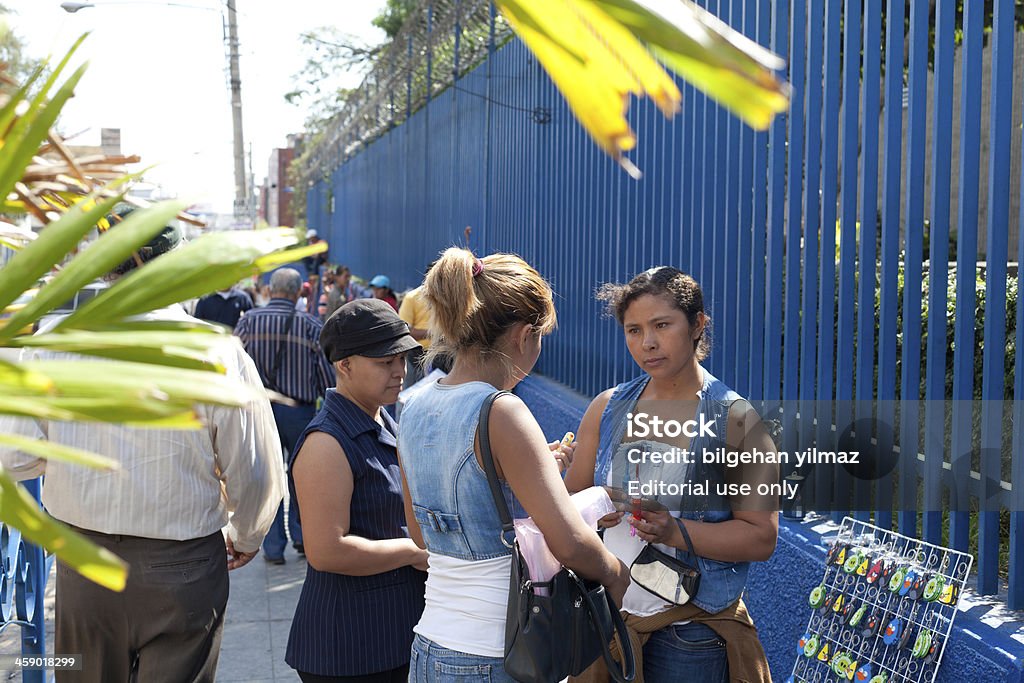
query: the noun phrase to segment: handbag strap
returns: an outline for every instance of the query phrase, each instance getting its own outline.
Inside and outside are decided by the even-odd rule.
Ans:
[[[511,392],[502,390],[493,393],[486,397],[480,409],[478,426],[479,446],[483,466],[498,515],[502,525],[502,539],[505,544],[505,534],[514,530],[512,516],[505,499],[495,466],[489,438],[489,417],[492,406],[496,399],[504,395],[511,395]]]
[[[617,683],[632,683],[636,676],[636,665],[632,642],[627,628],[619,610],[616,606],[607,590],[603,591],[614,629],[614,633],[605,633],[602,628],[603,620],[597,617],[599,608],[594,602],[594,598],[574,572],[568,570],[569,575],[576,583],[579,592],[584,598],[593,623],[598,629],[602,644],[602,655],[610,678]],[[618,635],[622,664],[616,662],[611,653],[608,645],[614,635]]]
[[[687,552],[691,553],[695,558],[699,556],[693,544],[689,534],[683,521],[681,518],[676,518],[676,522],[680,529],[687,545]]]

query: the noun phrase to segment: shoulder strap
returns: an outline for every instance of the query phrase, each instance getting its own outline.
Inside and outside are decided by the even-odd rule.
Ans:
[[[278,379],[284,346],[291,332],[295,318],[297,314],[297,310],[293,307],[282,336],[279,339],[270,375],[268,377],[269,381],[268,386],[275,391],[282,393],[279,388]]]
[[[486,397],[480,409],[478,429],[479,447],[484,470],[485,470],[497,513],[502,524],[503,538],[505,533],[513,531],[513,525],[512,516],[504,497],[495,466],[489,438],[489,416],[492,405],[498,397],[512,393],[507,391],[497,391]]]
[[[687,546],[687,552],[692,554],[695,558],[699,556],[693,544],[689,534],[683,521],[681,518],[676,518],[676,522],[681,531]]]

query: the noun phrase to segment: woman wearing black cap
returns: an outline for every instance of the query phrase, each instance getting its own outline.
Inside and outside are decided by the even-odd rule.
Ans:
[[[319,341],[336,372],[336,388],[328,391],[324,405],[297,444],[290,466],[290,477],[303,514],[303,528],[308,570],[291,629],[285,660],[305,682],[335,681],[394,682],[407,680],[413,629],[422,611],[427,553],[409,539],[405,530],[401,478],[396,451],[396,424],[381,407],[395,402],[405,374],[406,355],[421,349],[390,305],[378,299],[361,299],[342,306],[325,323]]]

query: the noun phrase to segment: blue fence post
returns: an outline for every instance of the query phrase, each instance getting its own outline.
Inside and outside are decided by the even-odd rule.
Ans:
[[[493,88],[493,63],[495,58],[496,44],[495,26],[496,16],[496,8],[493,2],[489,2],[488,58],[486,62],[485,134],[483,161],[484,186],[483,207],[483,224],[479,227],[485,236],[491,226],[492,164],[493,148],[493,108],[492,104]],[[484,245],[480,244],[477,248],[482,249]]]
[[[748,396],[756,400],[765,398],[764,385],[764,355],[766,343],[765,318],[766,308],[766,273],[765,264],[768,207],[767,200],[768,139],[771,133],[758,132],[754,136],[753,142],[752,231],[751,247],[750,316],[750,367],[748,375]],[[762,45],[767,43],[771,34],[771,6],[769,0],[757,0],[757,41]]]
[[[981,53],[984,7],[978,3],[966,3],[964,11],[962,58],[962,88],[960,122],[960,156],[957,228],[957,263],[953,371],[951,462],[949,545],[959,550],[968,551],[971,495],[969,485],[974,448],[972,440],[975,337],[974,330],[975,290],[979,202],[980,110],[982,69]],[[979,552],[979,571],[985,560]],[[982,501],[985,494],[982,486]]]
[[[739,151],[738,210],[738,243],[735,259],[747,259],[751,253],[754,230],[752,223],[754,183],[753,165],[754,161],[754,131],[748,126],[742,125],[740,129]],[[737,351],[735,388],[741,395],[750,396],[751,332],[748,328],[751,312],[751,298],[746,287],[736,286],[736,315]],[[743,0],[742,32],[749,38],[756,39],[757,0]],[[752,280],[753,270],[752,263],[748,261],[748,281]],[[736,283],[745,282],[742,276]]]
[[[828,443],[831,438],[835,392],[834,386],[836,275],[836,231],[839,146],[837,142],[839,137],[840,81],[840,61],[842,0],[825,0],[823,99],[825,115],[822,122],[821,217],[819,294],[820,304],[818,329],[817,364],[817,399],[815,440],[818,445]],[[835,493],[834,478],[828,468],[815,468],[813,487],[817,501],[826,500],[831,504]]]
[[[885,137],[881,240],[881,268],[879,288],[879,321],[876,395],[878,400],[877,409],[877,422],[880,427],[876,434],[878,453],[884,456],[894,450],[897,361],[896,350],[899,252],[902,119],[904,0],[887,0],[885,87]],[[876,492],[876,524],[887,529],[892,529],[893,479],[890,472],[878,480]]]
[[[780,115],[773,121],[769,135],[769,162],[768,231],[765,322],[771,328],[766,332],[765,341],[763,398],[770,401],[782,399],[781,390],[782,331],[778,326],[783,319],[782,305],[785,216],[786,140],[786,117]],[[788,47],[788,2],[773,2],[772,49],[778,54],[784,54]]]
[[[859,120],[858,91],[860,80],[860,60],[852,55],[859,55],[861,50],[861,0],[846,0],[844,16],[842,119],[842,155],[839,277],[836,385],[836,425],[845,427],[849,423],[851,402],[854,397],[854,341],[856,330],[854,311],[855,295],[856,230],[858,177],[856,160],[859,152],[858,137]],[[836,508],[833,513],[833,519],[839,522],[850,508],[850,475],[843,469],[836,468]]]
[[[876,288],[877,257],[876,240],[877,229],[878,137],[880,65],[880,51],[873,48],[881,43],[882,0],[865,0],[864,9],[861,92],[862,103],[860,157],[861,161],[860,194],[860,217],[857,295],[857,331],[855,383],[855,414],[858,421],[856,426],[858,441],[874,435],[859,433],[871,423],[874,388],[875,355],[874,351],[875,333],[874,299]],[[872,482],[858,477],[855,483],[855,516],[864,521],[869,521]]]
[[[822,167],[822,135],[823,59],[825,29],[823,24],[825,7],[823,2],[813,0],[809,5],[806,29],[808,37],[806,56],[807,81],[806,110],[806,150],[804,167],[806,190],[803,195],[804,207],[802,294],[800,334],[800,378],[799,382],[800,416],[800,432],[797,447],[804,450],[811,445],[817,416],[816,388],[817,378],[818,297],[819,289],[819,235],[821,231],[821,198],[819,193]],[[831,424],[830,411],[826,417]]]
[[[800,428],[796,414],[799,385],[801,306],[801,239],[804,235],[802,215],[802,193],[804,170],[805,119],[804,94],[807,86],[805,52],[807,24],[807,0],[792,0],[789,33],[789,80],[792,85],[790,108],[787,118],[788,184],[785,203],[787,217],[785,223],[785,268],[783,322],[784,338],[791,341],[783,345],[783,377],[781,397],[785,403],[785,428],[783,434],[785,450],[792,453],[798,448],[798,432]]]
[[[921,330],[924,215],[924,184],[926,159],[927,73],[929,30],[929,0],[912,0],[910,18],[908,85],[909,95],[906,186],[906,221],[904,249],[903,330],[902,365],[900,383],[901,408],[899,434],[900,441],[899,532],[911,536],[917,536],[918,516],[918,467],[921,385]]]
[[[982,381],[981,462],[982,499],[979,509],[978,589],[981,594],[997,593],[1000,539],[999,510],[999,483],[1002,478],[1002,422],[1004,402],[1004,377],[1009,208],[1010,146],[1002,142],[1012,138],[1013,49],[1014,33],[1014,1],[1003,0],[995,4],[992,40],[992,100],[990,123],[988,206],[983,373]],[[1018,377],[1024,373],[1024,367],[1018,365],[1015,370]],[[1011,600],[1020,603],[1020,593]],[[1012,481],[1015,490],[1020,481]]]
[[[1012,488],[1010,510],[1009,556],[1009,584],[1008,607],[1012,609],[1024,609],[1024,458],[1011,457],[1011,478]],[[1024,306],[1020,305],[1020,292],[1024,291],[1021,266],[1024,262],[1024,238],[1019,234],[1017,255],[1018,267],[1016,277],[1018,304],[1016,308],[1015,369],[1012,420],[1013,418],[1012,453],[1024,453],[1024,369]],[[1019,192],[1020,200],[1019,226],[1024,226],[1024,174],[1021,175]],[[1022,130],[1022,165],[1024,165],[1024,130]],[[1002,11],[1004,3],[1000,3],[998,11]]]
[[[953,40],[955,7],[948,3],[938,3],[936,7],[933,114],[933,149],[930,242],[928,335],[926,357],[926,376],[925,439],[923,539],[931,543],[942,544],[942,474],[945,449],[945,408],[946,300],[949,224],[952,112]]]

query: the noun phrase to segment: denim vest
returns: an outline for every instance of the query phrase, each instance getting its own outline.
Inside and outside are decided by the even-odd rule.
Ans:
[[[626,433],[627,418],[650,379],[649,375],[645,374],[616,387],[601,417],[597,460],[594,481],[595,485],[606,485],[615,454],[621,451],[620,446]],[[692,602],[708,613],[716,613],[726,608],[738,599],[744,590],[749,570],[749,562],[723,562],[701,557],[696,558],[702,573],[700,587]],[[724,447],[730,405],[741,397],[704,369],[704,380],[695,417],[699,421],[703,415],[705,421],[714,423],[714,437],[700,434],[692,438],[688,450],[696,454]],[[728,498],[717,495],[714,489],[714,482],[723,480],[721,470],[711,465],[704,465],[698,456],[692,468],[694,481],[711,481],[712,485],[708,495],[700,499],[685,498],[679,507],[682,518],[708,523],[715,523],[731,519],[732,515]],[[689,552],[676,550],[679,557],[692,560]]]
[[[485,560],[511,554],[502,541],[501,525],[485,473],[476,460],[473,447],[478,425],[480,408],[485,398],[497,390],[484,382],[472,382],[456,385],[442,385],[436,382],[412,399],[403,409],[398,443],[414,514],[429,552],[466,560]],[[506,501],[514,517],[526,516],[507,483],[501,481]]]

